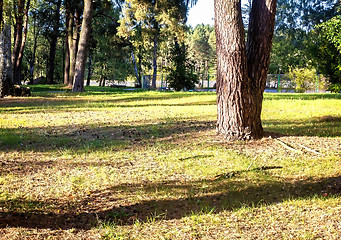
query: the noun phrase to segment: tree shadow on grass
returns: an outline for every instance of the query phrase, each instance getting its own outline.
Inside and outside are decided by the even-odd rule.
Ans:
[[[45,152],[60,148],[66,149],[69,148],[78,151],[93,149],[100,150],[112,146],[126,146],[139,144],[140,142],[149,141],[155,142],[160,141],[164,138],[181,134],[186,134],[200,131],[211,130],[215,128],[215,121],[176,121],[170,120],[168,123],[166,118],[163,123],[151,123],[141,124],[138,122],[131,122],[128,124],[122,124],[118,126],[113,126],[108,123],[101,126],[88,124],[82,124],[70,126],[39,128],[4,128],[0,129],[0,150],[13,150],[36,151]]]
[[[117,149],[152,143],[159,142],[168,137],[176,137],[183,134],[187,134],[202,131],[210,131],[215,129],[215,121],[202,121],[198,120],[186,121],[171,120],[165,119],[161,124],[150,123],[142,124],[135,122],[114,126],[109,123],[100,125],[82,124],[70,126],[66,126],[39,128],[4,128],[0,129],[0,150],[9,151],[37,151],[44,152],[55,151],[59,149],[65,150],[69,149],[75,152],[81,152],[94,150],[98,151],[102,149]],[[315,118],[299,121],[267,120],[263,121],[265,131],[282,134],[287,136],[330,137],[341,137],[341,117],[325,116],[319,118]],[[167,139],[170,144],[172,139]]]
[[[138,146],[144,146],[153,145],[156,143],[164,143],[170,147],[175,146],[177,139],[182,135],[190,141],[191,135],[200,131],[211,131],[215,129],[215,121],[174,121],[155,124],[151,123],[139,125],[133,123],[117,126],[110,126],[76,125],[71,128],[67,126],[62,127],[34,128],[0,129],[0,151],[5,151],[38,152],[42,153],[64,151],[69,151],[76,154],[84,154],[89,152],[106,150],[117,151],[124,149],[133,149]],[[268,120],[264,121],[265,129],[267,131],[279,133],[289,136],[296,136],[341,137],[341,118],[337,117],[325,116],[327,117],[314,118],[303,121],[293,121]],[[0,171],[4,173],[28,174],[31,171],[55,166],[58,163],[54,161],[26,161],[15,160],[8,162],[0,161]]]
[[[0,99],[0,111],[8,113],[13,112],[19,113],[26,112],[32,113],[49,112],[83,109],[91,110],[93,108],[108,108],[112,107],[129,108],[133,107],[138,108],[138,107],[163,106],[191,106],[216,105],[216,100],[208,101],[184,102],[178,102],[178,99],[190,98],[199,94],[194,95],[193,93],[183,93],[151,94],[142,94],[140,93],[130,94],[126,96],[121,94],[115,95],[111,93],[107,98],[86,98],[90,95],[84,95],[84,98],[71,95],[67,96],[70,98],[59,97],[54,95],[49,96],[45,96],[42,98],[12,98]],[[176,100],[176,102],[170,102],[167,100]],[[199,93],[202,95],[206,93]]]
[[[304,94],[296,93],[265,93],[265,100],[279,100],[283,99],[294,100],[309,100],[328,99],[341,99],[341,94],[333,93],[325,94],[327,93],[308,93]]]
[[[236,210],[242,207],[256,207],[265,204],[269,205],[282,202],[286,200],[303,199],[309,199],[317,196],[324,198],[331,196],[341,196],[341,176],[314,180],[305,180],[293,182],[278,179],[259,185],[252,185],[245,180],[245,176],[241,175],[239,179],[204,180],[186,183],[174,181],[140,185],[126,184],[93,193],[80,201],[62,203],[57,207],[53,201],[45,201],[39,202],[35,201],[19,200],[4,202],[0,202],[0,228],[13,227],[19,227],[39,229],[80,229],[87,230],[103,222],[112,221],[121,225],[133,225],[136,220],[144,222],[151,218],[158,220],[167,220],[178,219],[195,214],[199,214],[206,211],[217,213],[224,211]],[[157,191],[170,192],[184,191],[188,193],[186,197],[175,199],[161,199],[145,200],[132,204],[127,204],[117,198],[123,191],[133,194],[143,191],[146,195],[151,195]],[[52,211],[49,206],[54,204],[56,209]],[[40,210],[34,210],[35,206],[39,206]]]
[[[161,144],[163,143],[169,147],[175,146],[178,137],[200,131],[213,130],[216,122],[206,121],[199,121],[195,122],[185,121],[154,124],[137,125],[131,124],[116,126],[104,126],[78,125],[71,127],[38,128],[0,129],[0,151],[8,152],[13,151],[28,152],[30,153],[35,152],[37,155],[34,160],[24,158],[18,159],[0,160],[0,172],[3,174],[9,174],[24,175],[29,174],[33,171],[40,171],[47,168],[51,168],[61,164],[72,164],[70,160],[66,163],[61,163],[60,160],[45,160],[44,156],[40,159],[39,154],[54,152],[60,154],[67,151],[71,154],[86,154],[104,150],[115,151],[132,149],[133,152],[136,147],[145,147],[156,143]],[[115,168],[119,163],[110,163],[106,162],[98,163],[89,163],[85,163],[94,166],[101,164],[106,165],[115,164]],[[79,165],[82,163],[74,163],[74,165]]]
[[[263,121],[264,128],[268,131],[273,132],[277,132],[289,136],[297,136],[320,137],[341,137],[341,117],[335,116],[331,116],[314,117],[310,119],[304,120],[289,121],[287,120],[267,120]]]

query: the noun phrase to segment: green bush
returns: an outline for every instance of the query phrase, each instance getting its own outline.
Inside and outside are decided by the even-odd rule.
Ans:
[[[301,93],[303,93],[309,90],[314,90],[316,87],[316,82],[318,81],[316,71],[315,69],[303,68],[291,68],[289,73],[289,77],[294,81],[295,85],[295,91]]]
[[[341,83],[334,83],[336,84],[332,84],[329,88],[330,91],[336,93],[341,93]]]

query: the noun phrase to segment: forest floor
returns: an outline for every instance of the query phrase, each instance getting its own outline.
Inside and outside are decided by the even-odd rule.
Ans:
[[[267,136],[263,139],[244,142],[227,142],[215,135],[216,110],[216,93],[202,92],[182,93],[143,91],[125,92],[118,89],[90,87],[86,93],[77,94],[66,92],[59,86],[38,86],[33,88],[33,96],[28,98],[0,98],[0,239],[341,239],[341,94],[265,94],[262,117]]]

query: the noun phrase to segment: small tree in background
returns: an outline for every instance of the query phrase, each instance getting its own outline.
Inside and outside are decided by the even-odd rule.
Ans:
[[[312,40],[309,44],[311,56],[320,72],[327,76],[332,84],[341,84],[341,36],[340,32],[341,26],[341,16],[337,16],[317,26],[314,31],[311,32]],[[333,89],[330,90],[334,91]]]
[[[317,75],[316,70],[317,69],[301,68],[292,68],[289,73],[289,77],[293,80],[296,86],[295,89],[296,92],[303,93],[310,90],[311,91],[315,90],[318,85],[319,90],[325,90],[328,86],[328,82],[326,78],[322,75]]]
[[[193,66],[189,60],[184,46],[180,46],[179,44],[175,44],[174,48],[172,50],[172,58],[171,56],[172,66],[170,72],[170,73],[167,78],[170,87],[176,89],[174,90],[179,91],[183,89],[194,89],[195,85],[195,83],[198,83],[198,76],[192,73]]]

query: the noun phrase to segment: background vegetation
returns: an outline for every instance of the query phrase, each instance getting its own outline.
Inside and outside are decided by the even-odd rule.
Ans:
[[[177,44],[183,45],[191,64],[187,64],[187,72],[195,73],[200,79],[205,78],[209,74],[214,75],[216,66],[215,41],[215,32],[212,26],[199,25],[194,28],[186,26],[186,22],[188,10],[196,1],[137,1],[133,0],[125,1],[95,1],[92,24],[91,41],[87,63],[86,78],[89,85],[91,79],[97,81],[99,85],[103,85],[106,81],[135,81],[137,86],[141,86],[141,75],[152,75],[152,85],[155,86],[156,74],[169,74],[174,68],[176,59],[180,59],[173,50]],[[322,0],[295,1],[282,0],[278,1],[275,33],[269,74],[287,74],[291,68],[312,69],[318,74],[322,74],[330,81],[332,90],[336,90],[340,80],[341,56],[339,31],[340,27],[340,11],[339,0]],[[27,12],[27,35],[26,44],[22,49],[23,53],[20,82],[36,81],[61,83],[65,81],[65,63],[64,59],[67,55],[67,38],[70,34],[66,23],[68,19],[68,9],[74,9],[74,23],[80,25],[82,17],[82,1],[76,4],[71,0],[45,0],[31,1],[30,5],[24,5],[29,1],[21,0],[21,5],[25,6],[16,11],[22,11],[21,15],[10,11],[12,3],[5,1],[3,19],[16,30],[18,19],[14,16],[21,16]],[[244,13],[250,12],[250,4],[245,4],[243,8]],[[74,28],[74,34],[79,34],[79,28]],[[247,25],[247,17],[245,13],[245,25]],[[25,32],[24,24],[20,30]]]

